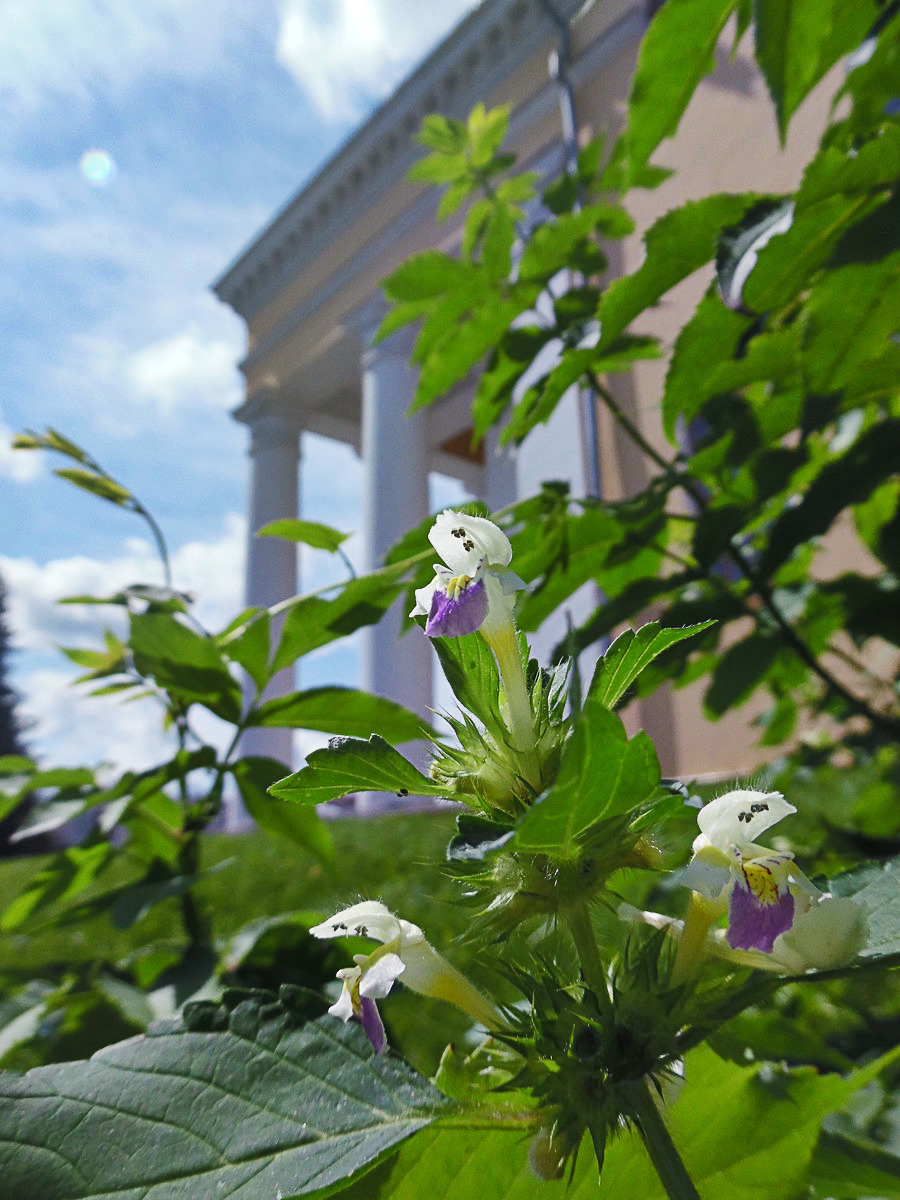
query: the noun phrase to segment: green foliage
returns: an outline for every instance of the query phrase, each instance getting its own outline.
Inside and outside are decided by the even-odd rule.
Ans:
[[[428,116],[413,180],[444,187],[439,219],[460,211],[459,255],[431,250],[400,266],[385,284],[391,306],[379,336],[418,322],[416,408],[431,404],[479,367],[472,416],[476,439],[502,421],[502,440],[519,442],[550,416],[569,387],[589,388],[647,467],[647,486],[635,497],[574,501],[555,483],[501,515],[528,592],[519,603],[519,627],[534,630],[587,582],[597,584],[598,606],[542,670],[514,625],[501,529],[485,535],[498,551],[469,568],[494,588],[479,632],[433,642],[458,706],[440,743],[414,713],[351,689],[323,687],[267,698],[273,675],[307,653],[379,620],[400,595],[426,581],[425,527],[401,539],[379,571],[267,609],[248,609],[215,635],[196,623],[192,598],[172,587],[163,537],[139,501],[81,448],[51,430],[19,441],[64,456],[64,479],[147,520],[163,559],[164,585],[139,584],[98,600],[127,610],[129,636],[64,651],[94,691],[153,694],[177,743],[168,762],[109,781],[86,769],[44,772],[23,756],[0,759],[0,817],[37,788],[45,794],[22,840],[101,814],[89,835],[28,872],[0,915],[5,932],[111,918],[120,933],[179,910],[182,936],[141,946],[115,963],[78,959],[0,1001],[0,1059],[35,1071],[0,1077],[0,1142],[5,1186],[50,1198],[239,1194],[411,1196],[440,1185],[447,1197],[534,1195],[533,1172],[576,1196],[598,1194],[678,1198],[897,1195],[895,1078],[900,914],[897,733],[900,370],[895,297],[899,280],[898,6],[756,0],[667,0],[641,46],[622,137],[583,146],[570,174],[542,189],[503,149],[509,113],[477,106],[467,121]],[[750,30],[782,139],[800,103],[842,57],[870,37],[844,78],[821,143],[793,196],[709,194],[661,215],[646,232],[641,266],[607,283],[605,243],[631,234],[627,192],[666,177],[651,159],[682,119],[733,14],[738,38]],[[788,855],[712,830],[685,874],[698,817],[686,786],[662,779],[655,749],[644,731],[629,737],[615,709],[662,684],[701,681],[711,718],[767,693],[761,740],[779,746],[811,717],[819,727],[769,778],[798,808],[785,837],[828,896],[810,892]],[[333,842],[313,806],[363,789],[458,799],[466,804],[449,847],[444,919],[432,883],[405,878],[413,826],[403,822],[354,856]],[[202,838],[231,786],[264,830],[314,856],[300,912],[256,911],[260,885],[291,895],[295,872],[245,874],[210,855]],[[675,341],[659,406],[670,450],[638,424],[608,378],[664,351],[648,330],[654,306],[699,269],[712,281]],[[293,774],[272,759],[236,756],[244,730],[275,725],[341,734]],[[390,1045],[431,1071],[444,1044],[436,1091],[395,1054],[373,1055],[361,1029],[318,1014],[336,998],[335,970],[343,990],[334,1011],[359,1020],[380,1049],[372,1005],[384,998]],[[451,927],[481,954],[480,993],[425,940]],[[262,530],[342,557],[343,532],[293,519]],[[193,998],[183,1017],[85,1062],[42,1065],[139,1030]],[[871,558],[835,574],[819,551],[838,530]],[[232,744],[218,752],[193,733],[197,707],[233,725]],[[583,697],[575,653],[617,632]],[[723,824],[755,820],[773,800],[723,797]],[[215,909],[242,908],[252,920],[224,946],[213,934]],[[437,748],[427,777],[391,744],[429,736]],[[492,1031],[472,1049],[462,1010]],[[679,1061],[687,1068],[683,1097],[667,1095]],[[447,592],[459,604],[473,580],[461,575]],[[343,917],[349,896],[383,896]],[[444,1020],[431,1006],[448,998],[461,1009]],[[786,918],[772,946],[759,930]],[[652,605],[657,619],[621,633]]]
[[[363,790],[391,791],[401,795],[442,795],[445,789],[431,782],[382,738],[374,734],[367,740],[351,737],[333,738],[327,748],[313,751],[308,756],[306,766],[282,780],[269,790],[275,797],[301,804],[318,804]]]
[[[305,1196],[367,1169],[396,1144],[427,1125],[446,1103],[434,1089],[398,1060],[373,1058],[361,1030],[343,1027],[329,1018],[302,1024],[307,996],[287,994],[284,1008],[272,998],[239,998],[229,1013],[199,1005],[181,1022],[155,1029],[152,1034],[105,1051],[90,1062],[42,1067],[22,1077],[0,1077],[0,1156],[5,1186],[13,1194],[26,1191],[36,1200],[74,1200],[93,1197],[172,1196],[174,1187],[198,1199],[251,1188],[259,1195]],[[132,1132],[135,1119],[153,1135],[135,1141]],[[290,1010],[299,1004],[300,1018]]]

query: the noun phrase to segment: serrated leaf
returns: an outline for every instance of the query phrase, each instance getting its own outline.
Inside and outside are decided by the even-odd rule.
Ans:
[[[713,52],[726,21],[735,7],[736,0],[669,0],[656,14],[641,44],[637,67],[629,96],[628,123],[623,138],[627,153],[629,175],[633,176],[644,166],[661,141],[675,131],[698,83],[714,67]]]
[[[588,693],[608,709],[613,709],[647,665],[670,647],[709,628],[715,622],[710,620],[695,625],[679,628],[661,628],[659,622],[650,622],[636,631],[627,629],[615,640],[597,664]]]
[[[855,0],[851,5],[842,0],[755,0],[756,58],[765,76],[778,116],[779,131],[783,142],[791,116],[810,90],[837,60],[857,47],[878,17],[880,7],[872,0]]]
[[[690,202],[658,219],[645,235],[646,257],[641,267],[633,274],[613,282],[603,295],[598,312],[603,334],[599,349],[605,349],[635,317],[658,301],[665,292],[715,257],[720,233],[725,227],[735,225],[743,215],[759,198],[753,194],[741,195],[715,194],[698,201]]]
[[[0,1075],[0,1168],[7,1194],[45,1200],[169,1200],[176,1195],[198,1200],[301,1196],[351,1178],[424,1126],[448,1103],[425,1080],[392,1056],[374,1057],[358,1024],[343,1025],[329,1016],[299,1027],[287,1014],[275,1015],[248,999],[231,1012],[227,1030],[206,1032],[169,1022],[147,1035],[104,1049],[87,1062],[54,1064],[22,1075]]]
[[[272,536],[305,544],[318,549],[323,549],[333,553],[351,536],[323,523],[295,518],[287,518],[271,522],[257,530],[257,536]]]
[[[430,250],[410,258],[384,281],[383,288],[388,300],[394,302],[416,301],[440,296],[470,279],[472,270],[469,265],[436,250]]]
[[[548,792],[529,808],[517,826],[512,843],[517,850],[545,853],[554,858],[577,858],[581,836],[593,826],[604,820],[629,813],[649,800],[657,790],[661,778],[654,745],[643,731],[629,741],[621,721],[594,697],[589,697],[575,723],[574,730],[564,752],[557,780]]]
[[[306,766],[270,788],[271,795],[302,804],[318,804],[352,793],[369,790],[394,792],[405,795],[441,796],[444,791],[429,780],[382,738],[374,735],[366,741],[355,738],[333,738],[328,747],[310,752]]]
[[[258,726],[301,728],[351,736],[366,736],[374,732],[393,744],[431,736],[432,731],[426,722],[415,713],[390,699],[343,686],[325,686],[291,693],[265,702],[256,709],[250,724]]]

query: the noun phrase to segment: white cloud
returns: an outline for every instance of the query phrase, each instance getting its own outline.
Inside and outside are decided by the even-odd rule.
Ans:
[[[157,406],[164,413],[184,405],[194,408],[210,405],[217,408],[231,409],[241,401],[241,387],[236,366],[236,346],[227,340],[205,337],[196,326],[187,331],[154,343],[131,354],[124,363],[124,379],[133,386],[137,396]]]
[[[285,66],[325,119],[333,122],[358,118],[372,100],[386,96],[433,44],[475,5],[476,0],[445,0],[440,4],[423,5],[417,0],[284,0],[277,46],[277,59]]]
[[[0,41],[0,97],[7,112],[20,115],[38,110],[46,100],[89,101],[103,93],[116,93],[135,85],[149,72],[182,78],[200,77],[223,65],[229,45],[244,29],[268,19],[272,6],[265,0],[153,0],[152,4],[125,3],[116,0],[4,0],[4,36]]]
[[[82,594],[105,596],[133,583],[161,583],[161,567],[151,544],[142,538],[130,538],[120,556],[104,561],[84,556],[61,557],[39,565],[33,558],[0,556],[0,574],[7,587],[7,613],[14,645],[20,651],[45,651],[53,642],[85,644],[104,626],[113,622],[116,610],[84,605],[59,605],[60,597]],[[232,513],[225,517],[221,534],[211,540],[194,540],[181,545],[172,555],[173,585],[196,596],[195,616],[210,629],[222,628],[242,607],[246,523],[242,516]]]

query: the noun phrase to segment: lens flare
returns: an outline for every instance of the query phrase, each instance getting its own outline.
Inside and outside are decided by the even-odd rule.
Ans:
[[[87,183],[94,187],[101,188],[108,186],[113,180],[117,172],[117,167],[113,157],[104,149],[89,149],[82,154],[79,164],[80,173]]]

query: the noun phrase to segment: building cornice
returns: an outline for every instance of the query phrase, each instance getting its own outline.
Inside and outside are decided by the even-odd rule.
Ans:
[[[396,90],[303,187],[212,285],[217,296],[248,321],[283,284],[317,256],[323,244],[333,239],[371,205],[373,198],[403,178],[418,153],[413,137],[425,115],[437,111],[463,116],[475,98],[490,93],[512,70],[543,45],[556,30],[540,0],[483,0]],[[586,0],[554,0],[560,13],[569,20],[583,7]]]

